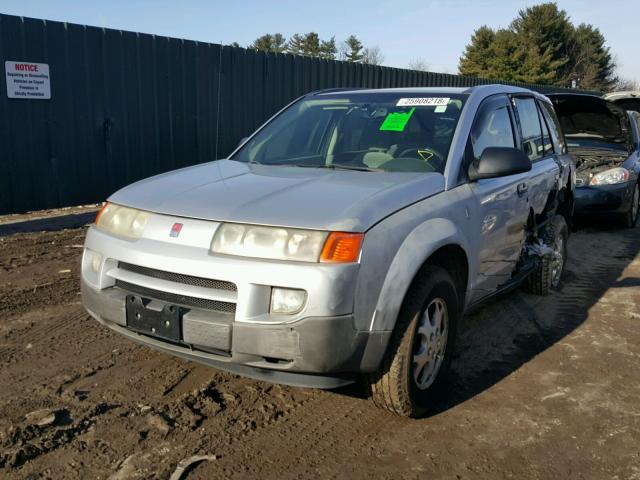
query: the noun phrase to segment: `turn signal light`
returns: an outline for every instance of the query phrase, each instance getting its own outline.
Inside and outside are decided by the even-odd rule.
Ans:
[[[363,233],[331,232],[328,236],[320,257],[320,262],[335,263],[348,263],[357,262],[359,257],[364,235]]]
[[[95,222],[93,222],[97,225],[99,222],[100,218],[105,210],[109,205],[109,202],[104,202],[95,219]]]

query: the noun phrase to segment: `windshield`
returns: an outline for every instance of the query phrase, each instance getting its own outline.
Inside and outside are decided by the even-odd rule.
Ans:
[[[361,170],[370,171],[443,172],[454,132],[466,95],[418,94],[351,92],[347,94],[330,94],[311,97],[300,100],[275,118],[239,150],[231,159],[238,161],[271,165]]]

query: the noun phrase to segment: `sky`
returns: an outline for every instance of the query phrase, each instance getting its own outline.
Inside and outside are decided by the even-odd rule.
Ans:
[[[424,60],[432,71],[456,74],[458,61],[474,30],[484,24],[494,28],[507,26],[519,10],[543,1],[499,0],[410,0],[400,1],[378,0],[323,0],[318,2],[283,0],[262,1],[254,0],[155,0],[0,0],[0,13],[133,31],[224,44],[235,42],[245,46],[264,33],[279,32],[288,37],[295,33],[316,32],[323,38],[335,37],[340,42],[353,33],[367,46],[379,46],[384,56],[384,65],[405,68],[416,59]],[[619,76],[640,81],[640,6],[637,0],[558,0],[558,5],[568,13],[574,23],[590,23],[601,30],[619,66]]]

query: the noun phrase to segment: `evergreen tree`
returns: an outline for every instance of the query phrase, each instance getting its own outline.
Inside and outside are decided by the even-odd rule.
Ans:
[[[332,60],[336,58],[337,49],[335,39],[335,37],[331,37],[331,39],[327,40],[321,40],[320,47],[318,56],[321,58]]]
[[[577,80],[580,87],[599,90],[611,88],[615,81],[615,63],[600,31],[594,26],[583,24],[575,28],[565,11],[559,9],[555,3],[544,3],[520,11],[508,28],[495,31],[485,25],[475,31],[459,62],[459,72],[464,75],[475,76],[500,80],[569,86],[572,80]]]
[[[286,43],[286,39],[283,35],[279,33],[273,34],[267,34],[263,35],[255,40],[248,48],[267,52],[281,53],[285,51],[287,47]]]
[[[287,52],[295,54],[330,59],[334,59],[337,52],[337,49],[334,36],[328,40],[321,40],[316,32],[310,32],[306,34],[294,34],[290,39],[287,45]]]
[[[521,52],[524,62],[517,73],[521,77],[525,78],[527,82],[548,84],[561,83],[566,78],[574,29],[565,10],[559,10],[555,3],[544,3],[520,11],[518,16],[512,23],[510,28],[515,34],[515,40]]]
[[[305,55],[305,36],[295,33],[289,40],[287,44],[287,51],[290,53],[300,55]]]
[[[489,65],[492,55],[492,50],[496,34],[492,29],[485,25],[477,29],[472,36],[471,43],[466,46],[465,51],[459,61],[459,72],[463,75],[492,78],[492,70]]]
[[[355,35],[350,35],[343,43],[343,51],[342,55],[347,62],[351,62],[353,63],[360,62],[363,58],[362,49],[363,51],[363,45]]]
[[[575,78],[579,88],[594,90],[608,91],[618,82],[614,71],[616,66],[609,49],[605,44],[605,40],[598,28],[583,23],[575,29],[568,82]]]

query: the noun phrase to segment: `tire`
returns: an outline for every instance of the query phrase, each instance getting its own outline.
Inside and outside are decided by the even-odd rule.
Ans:
[[[640,209],[640,188],[638,184],[635,184],[633,193],[632,194],[632,200],[628,211],[624,215],[622,221],[622,225],[626,228],[634,228],[638,222],[638,218]]]
[[[440,398],[445,389],[447,376],[454,350],[460,311],[460,302],[453,279],[447,271],[440,267],[427,265],[421,271],[409,289],[402,304],[391,340],[378,370],[366,376],[365,383],[369,390],[369,395],[375,405],[397,415],[414,418],[424,415]],[[444,320],[437,322],[439,315]]]
[[[524,280],[522,287],[524,291],[537,295],[546,296],[554,289],[558,287],[561,278],[565,267],[567,256],[568,227],[566,221],[562,215],[556,215],[545,229],[542,235],[542,242],[554,251],[541,257],[541,265]]]

